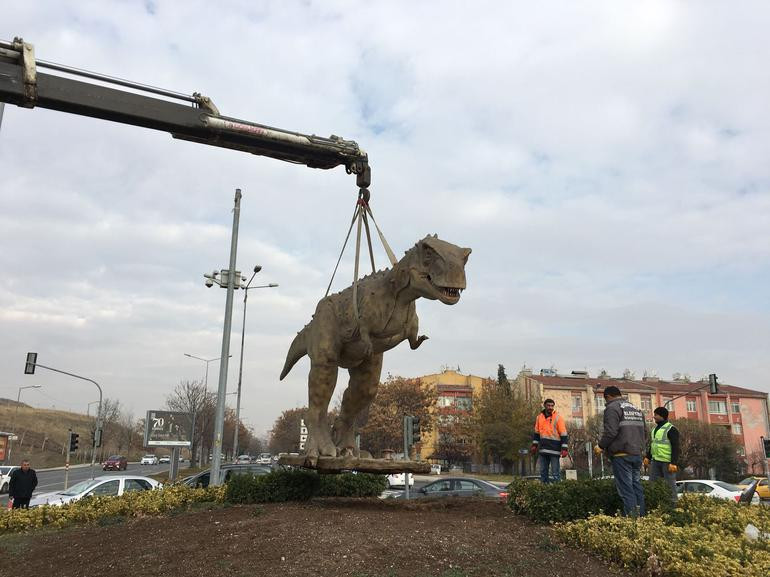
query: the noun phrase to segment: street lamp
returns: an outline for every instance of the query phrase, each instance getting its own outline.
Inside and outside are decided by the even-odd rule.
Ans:
[[[242,334],[240,354],[240,358],[239,373],[237,389],[237,398],[235,420],[233,447],[233,456],[237,457],[238,453],[239,437],[239,418],[241,397],[242,375],[244,352],[245,331],[246,319],[247,299],[249,290],[260,288],[275,288],[280,285],[273,283],[252,287],[250,286],[256,274],[261,271],[262,266],[258,265],[253,268],[253,274],[244,288],[243,320],[242,325]]]
[[[18,411],[20,403],[20,399],[21,391],[25,389],[30,389],[32,388],[37,389],[42,387],[42,385],[30,385],[28,386],[22,386],[18,388],[17,402],[14,415],[13,426],[12,428],[14,433],[17,423]],[[7,460],[10,462],[12,444],[9,441],[8,454]]]
[[[98,404],[99,403],[98,399],[97,401],[93,401],[87,404],[87,417],[90,417],[90,406],[94,404]]]
[[[209,367],[209,362],[217,361],[221,359],[221,357],[214,358],[210,359],[203,358],[195,355],[192,355],[188,353],[184,353],[184,357],[185,356],[205,362],[206,366],[204,386],[207,391],[207,382]],[[233,355],[229,355],[230,358]]]

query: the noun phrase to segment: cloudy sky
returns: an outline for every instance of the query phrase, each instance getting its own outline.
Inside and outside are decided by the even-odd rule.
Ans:
[[[513,375],[520,367],[624,371],[701,375],[715,371],[723,382],[770,391],[770,119],[769,8],[766,3],[602,2],[230,2],[156,1],[71,2],[23,2],[2,13],[0,39],[22,36],[35,45],[37,57],[184,92],[208,94],[225,115],[308,133],[354,139],[368,152],[373,168],[372,207],[385,234],[399,254],[428,233],[474,249],[467,268],[468,289],[456,307],[420,301],[421,330],[432,338],[415,353],[404,345],[385,356],[385,371],[410,377],[439,371],[445,365],[487,377],[503,362]],[[83,411],[96,396],[93,386],[54,374],[22,375],[25,352],[38,350],[40,363],[92,377],[138,416],[162,404],[179,380],[202,378],[204,365],[183,355],[220,356],[225,290],[204,288],[202,273],[227,266],[234,188],[243,188],[238,268],[264,267],[256,280],[281,286],[252,292],[248,307],[243,404],[244,419],[259,432],[266,431],[281,410],[306,403],[306,359],[282,383],[277,378],[293,336],[308,320],[326,287],[349,222],[356,190],[345,170],[322,171],[173,139],[168,134],[50,111],[6,106],[0,135],[0,396],[15,398],[21,385],[42,384],[42,389],[23,392],[25,402]],[[233,358],[238,361],[241,300],[235,306]],[[353,276],[349,252],[335,286],[340,290]],[[238,362],[231,362],[228,389],[234,388]],[[211,365],[210,388],[217,382],[216,364]]]

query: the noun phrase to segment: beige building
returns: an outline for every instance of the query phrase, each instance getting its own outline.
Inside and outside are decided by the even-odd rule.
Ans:
[[[436,410],[438,418],[454,415],[470,413],[473,407],[473,396],[480,393],[484,378],[473,375],[466,375],[454,370],[447,369],[440,373],[427,375],[418,378],[423,384],[434,387],[438,396]],[[429,433],[423,433],[421,443],[417,448],[422,458],[427,460],[434,453],[438,438],[438,428],[434,427]]]

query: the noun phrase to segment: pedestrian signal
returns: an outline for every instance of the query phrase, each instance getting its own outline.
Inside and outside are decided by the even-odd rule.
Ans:
[[[76,452],[78,448],[79,440],[79,433],[69,432],[69,452]]]

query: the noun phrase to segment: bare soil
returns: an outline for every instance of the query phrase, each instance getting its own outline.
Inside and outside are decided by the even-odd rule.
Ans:
[[[74,577],[112,574],[129,577],[262,576],[441,577],[492,576],[607,577],[619,573],[581,551],[568,550],[553,540],[550,529],[532,524],[512,514],[508,508],[498,502],[458,499],[424,502],[408,502],[350,499],[325,499],[312,502],[228,507],[210,507],[159,518],[120,520],[98,526],[0,537],[0,576],[17,574]]]

